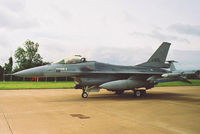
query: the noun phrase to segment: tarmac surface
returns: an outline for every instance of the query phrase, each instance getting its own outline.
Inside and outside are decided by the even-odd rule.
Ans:
[[[123,95],[115,95],[114,93],[103,90],[98,93],[90,93],[88,98],[86,99],[81,98],[81,90],[63,89],[33,90],[0,90],[0,134],[145,134],[150,133],[157,134],[155,133],[169,134],[173,133],[177,134],[182,133],[191,134],[200,133],[200,87],[196,86],[192,87],[160,87],[154,88],[148,91],[146,96],[139,98],[133,97],[132,92],[127,92]]]

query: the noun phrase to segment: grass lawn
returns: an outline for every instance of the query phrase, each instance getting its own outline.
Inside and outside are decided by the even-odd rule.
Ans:
[[[72,88],[74,87],[74,82],[70,81],[64,82],[34,82],[24,81],[26,82],[22,81],[10,81],[8,82],[0,82],[0,89],[57,89]]]
[[[21,81],[9,81],[7,82],[0,82],[0,90],[3,89],[59,89],[74,88],[74,82],[70,81],[58,82],[37,82]],[[177,81],[173,82],[170,82],[160,83],[157,85],[156,85],[157,87],[164,86],[200,86],[200,80],[189,80],[193,83],[191,84],[185,83]]]
[[[180,81],[168,82],[160,83],[157,85],[155,86],[200,86],[200,80],[189,80],[193,83],[192,84],[186,83]]]

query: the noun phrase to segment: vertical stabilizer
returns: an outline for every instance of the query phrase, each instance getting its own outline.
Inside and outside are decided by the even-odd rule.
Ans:
[[[171,43],[165,42],[163,42],[160,46],[149,59],[147,62],[140,64],[138,65],[141,66],[155,67],[162,68],[167,68],[170,66],[167,64],[165,64],[166,59]]]

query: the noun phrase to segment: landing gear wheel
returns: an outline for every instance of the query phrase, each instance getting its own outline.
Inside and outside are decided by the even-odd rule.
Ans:
[[[115,91],[116,94],[119,95],[124,93],[124,90],[119,90]]]
[[[87,92],[83,92],[82,94],[82,98],[87,98],[88,97],[88,93]]]
[[[143,93],[139,90],[135,90],[134,94],[135,94],[136,97],[140,97],[142,94]]]

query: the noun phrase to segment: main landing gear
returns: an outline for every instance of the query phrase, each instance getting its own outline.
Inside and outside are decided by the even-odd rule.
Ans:
[[[134,90],[134,96],[136,97],[140,97],[146,95],[146,90]]]
[[[84,87],[82,89],[83,93],[82,91],[82,98],[87,98],[88,97],[88,93],[86,91]]]
[[[146,95],[146,90],[142,90],[135,89],[133,90],[134,94],[135,97],[140,97]],[[115,94],[119,95],[124,93],[124,90],[118,90],[114,91],[115,93]]]

